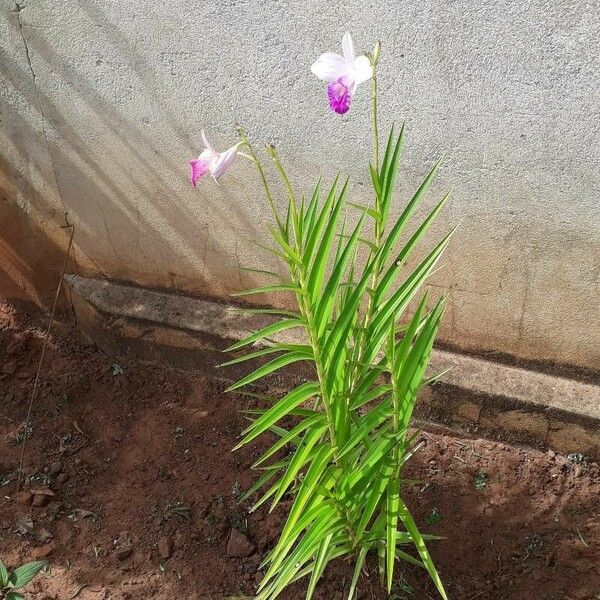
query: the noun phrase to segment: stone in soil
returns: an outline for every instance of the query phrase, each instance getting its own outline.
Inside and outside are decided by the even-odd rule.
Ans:
[[[32,501],[33,497],[32,493],[28,491],[24,490],[17,492],[13,495],[13,499],[17,504],[26,505],[30,505]]]
[[[63,464],[59,461],[54,461],[50,466],[48,471],[50,476],[54,477],[61,473],[63,468]]]
[[[227,556],[231,557],[242,558],[250,556],[254,552],[255,548],[254,544],[250,541],[246,535],[233,527],[231,530],[227,548]]]
[[[172,551],[172,545],[171,541],[168,537],[164,536],[159,539],[158,544],[158,550],[159,556],[163,559],[167,559],[171,557]]]
[[[123,561],[130,557],[132,553],[133,549],[131,545],[121,547],[116,550],[116,556],[119,561]]]
[[[46,505],[47,504],[49,500],[49,496],[44,494],[35,494],[33,497],[32,506],[38,507],[42,507]]]
[[[52,542],[48,543],[38,547],[34,548],[31,553],[31,557],[36,560],[42,559],[47,557],[54,551],[54,546]]]

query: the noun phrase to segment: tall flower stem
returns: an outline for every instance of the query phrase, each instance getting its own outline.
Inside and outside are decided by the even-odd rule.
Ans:
[[[376,71],[379,58],[381,45],[379,41],[377,41],[374,51],[371,57],[371,63],[373,71],[372,80],[372,122],[374,138],[374,166],[378,173],[379,171],[379,140],[378,117],[378,102],[377,104],[378,88],[377,75]]]
[[[263,167],[257,155],[244,130],[240,127],[238,127],[238,132],[241,142],[248,152],[250,160],[255,164],[265,192],[266,197],[273,215],[277,223],[279,229],[283,230],[283,224],[279,216]]]
[[[379,138],[378,115],[378,97],[377,68],[380,56],[381,46],[380,41],[377,41],[373,52],[370,57],[373,72],[372,77],[372,119],[374,158],[374,168],[379,178]],[[375,190],[375,208],[379,217],[375,219],[374,230],[374,245],[377,250],[380,247],[385,225],[380,219],[382,218],[379,194]],[[353,354],[353,360],[359,365],[362,361],[362,355],[364,351],[366,342],[364,334],[358,335],[358,341]],[[367,307],[363,318],[362,331],[366,331],[371,321],[373,309],[373,298],[369,296]],[[374,268],[371,280],[371,289],[375,290],[381,273],[382,265],[378,263]],[[359,367],[354,368],[352,380],[353,384],[352,389],[357,382]],[[371,257],[375,253],[371,250]]]

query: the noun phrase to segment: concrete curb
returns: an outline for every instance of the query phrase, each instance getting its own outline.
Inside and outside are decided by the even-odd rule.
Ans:
[[[427,390],[418,409],[418,417],[464,431],[495,438],[519,442],[564,453],[580,453],[596,460],[600,459],[600,386],[452,352],[435,349],[432,358],[432,371],[437,372],[452,367],[438,382]],[[141,288],[109,281],[84,278],[76,275],[66,275],[66,281],[79,325],[88,338],[111,354],[130,355],[143,360],[166,361],[180,368],[211,371],[224,358],[220,352],[231,342],[268,323],[268,317],[240,314],[233,305]],[[226,373],[234,378],[238,374],[235,369]],[[307,375],[296,370],[290,376]]]

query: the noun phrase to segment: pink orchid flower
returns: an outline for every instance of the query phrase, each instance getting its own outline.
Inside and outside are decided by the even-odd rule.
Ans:
[[[318,77],[328,83],[327,89],[330,108],[338,114],[343,114],[349,110],[350,103],[358,85],[370,79],[374,75],[371,63],[367,56],[356,56],[351,35],[347,32],[342,39],[343,56],[329,52],[322,54],[311,67],[311,71]]]
[[[195,187],[198,180],[207,174],[211,175],[215,181],[231,167],[238,153],[238,148],[241,144],[239,143],[225,151],[221,152],[216,151],[208,141],[204,131],[202,131],[202,139],[205,147],[198,157],[189,161],[190,171],[189,181]]]

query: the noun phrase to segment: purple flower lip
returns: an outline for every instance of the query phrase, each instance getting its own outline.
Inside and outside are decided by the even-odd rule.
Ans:
[[[349,109],[350,103],[358,85],[370,79],[373,75],[373,68],[369,58],[363,55],[357,56],[355,52],[353,41],[349,32],[343,36],[342,43],[343,55],[327,52],[321,55],[311,67],[311,71],[320,79],[326,82],[330,108],[338,114],[345,114]]]
[[[327,89],[330,109],[339,114],[344,114],[349,110],[351,98],[351,94],[349,89],[341,80],[329,83]]]

